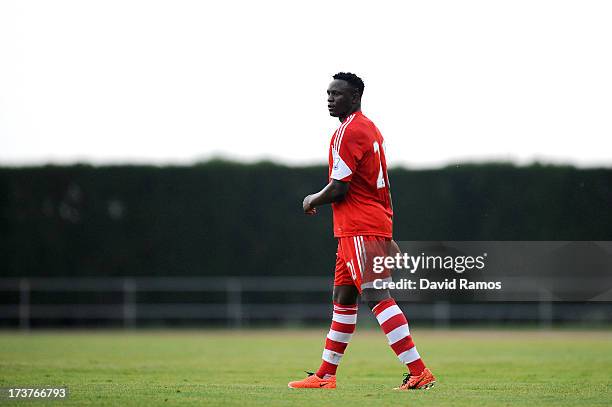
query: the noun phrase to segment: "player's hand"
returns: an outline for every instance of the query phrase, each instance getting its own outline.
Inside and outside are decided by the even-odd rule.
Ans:
[[[305,214],[310,215],[315,215],[317,212],[316,208],[312,206],[311,202],[312,198],[312,195],[309,195],[304,198],[303,203],[303,209]]]

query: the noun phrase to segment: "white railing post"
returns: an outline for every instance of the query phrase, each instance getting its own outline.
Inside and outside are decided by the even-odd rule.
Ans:
[[[540,328],[545,329],[550,329],[552,325],[553,314],[552,307],[552,295],[550,291],[542,288],[540,291],[540,300],[538,306],[538,320]]]
[[[450,324],[450,304],[446,301],[439,301],[434,304],[433,310],[434,318],[434,326],[441,329],[448,328]]]
[[[21,330],[26,331],[30,330],[30,295],[31,289],[29,280],[25,278],[19,279],[19,325]]]
[[[242,288],[240,279],[229,278],[226,283],[227,293],[227,304],[228,308],[227,309],[228,323],[236,328],[241,328],[243,320],[242,305]]]
[[[135,302],[135,284],[132,278],[124,278],[123,281],[123,324],[125,328],[133,328],[135,320],[136,315]]]

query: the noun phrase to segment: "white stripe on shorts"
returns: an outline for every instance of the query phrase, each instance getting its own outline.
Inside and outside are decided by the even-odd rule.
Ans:
[[[357,260],[358,265],[361,278],[362,276],[363,278],[363,269],[360,250],[358,237],[353,237],[354,243],[355,252],[355,256]]]
[[[363,238],[363,236],[359,236],[359,240],[361,244],[361,248],[362,254],[361,252],[362,258],[362,262],[365,266],[367,258],[366,255],[366,250]]]

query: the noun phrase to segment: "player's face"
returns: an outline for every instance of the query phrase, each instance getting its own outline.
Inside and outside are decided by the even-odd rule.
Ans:
[[[344,80],[335,79],[330,84],[327,91],[328,99],[328,108],[329,112],[332,117],[346,117],[353,107],[354,101],[355,100],[354,89]]]

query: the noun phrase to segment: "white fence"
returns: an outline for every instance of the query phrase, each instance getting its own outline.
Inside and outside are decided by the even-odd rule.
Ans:
[[[330,302],[319,300],[326,297],[331,301],[331,278],[256,277],[155,278],[40,278],[0,279],[0,321],[4,327],[19,327],[27,331],[32,325],[32,321],[55,322],[57,327],[71,320],[71,326],[102,320],[129,328],[141,325],[147,321],[171,321],[189,320],[201,325],[217,323],[233,327],[247,326],[258,321],[269,323],[298,323],[306,321],[329,321]],[[402,306],[410,319],[433,322],[437,326],[447,326],[453,322],[525,322],[536,323],[543,327],[548,327],[554,322],[593,322],[611,324],[612,304],[608,302],[577,304],[541,301],[526,303],[494,303],[402,302]],[[147,302],[141,299],[144,293],[196,293],[205,296],[209,293],[218,293],[224,301],[210,302]],[[113,293],[116,301],[99,303],[93,301],[38,303],[33,293],[53,293],[70,298],[69,293]],[[279,293],[300,293],[304,296],[315,293],[319,301],[305,303],[288,301],[281,302],[248,301],[244,298],[249,293],[267,294],[270,298]],[[368,312],[367,307],[361,306],[361,312]]]

